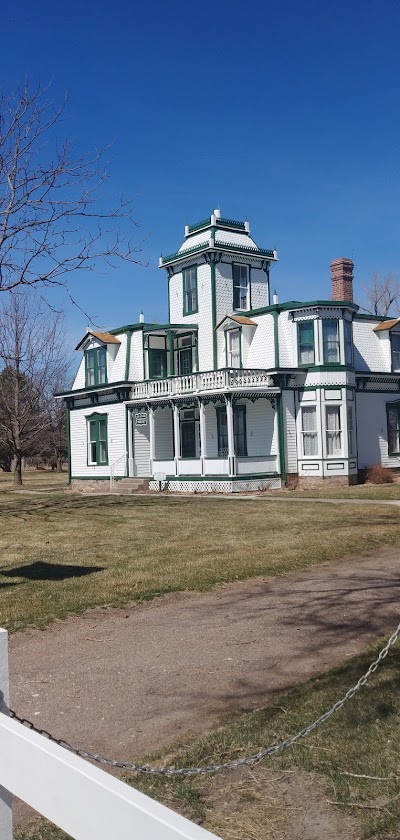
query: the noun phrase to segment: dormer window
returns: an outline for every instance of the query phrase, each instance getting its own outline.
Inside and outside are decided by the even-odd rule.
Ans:
[[[390,337],[391,339],[391,351],[392,367],[392,371],[396,372],[400,372],[400,333],[396,333],[392,332]]]
[[[322,321],[323,343],[323,354],[324,364],[339,364],[340,362],[339,323],[337,319],[325,319]]]
[[[85,354],[86,374],[86,387],[95,386],[107,383],[107,364],[106,347],[99,347],[87,350]]]
[[[241,368],[241,333],[239,329],[233,329],[226,332],[227,366],[229,368]]]
[[[233,276],[233,310],[245,310],[249,309],[249,289],[248,266],[239,264],[233,264],[232,268]]]

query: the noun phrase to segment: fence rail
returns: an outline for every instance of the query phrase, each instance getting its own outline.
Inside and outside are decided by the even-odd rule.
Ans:
[[[7,716],[8,700],[7,632],[0,629],[0,689],[2,693],[2,707],[0,717],[0,840],[12,840],[12,827],[10,793],[21,799],[76,840],[124,840],[129,837],[139,840],[219,840],[214,835],[87,762]]]
[[[274,389],[273,377],[264,369],[242,369],[230,368],[221,370],[197,373],[157,380],[151,380],[135,383],[132,388],[131,399],[161,398],[169,396],[199,393],[210,391],[227,390],[238,388]]]

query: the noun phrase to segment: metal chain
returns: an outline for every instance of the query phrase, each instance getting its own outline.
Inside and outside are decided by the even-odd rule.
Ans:
[[[193,776],[209,774],[220,771],[236,769],[240,767],[254,764],[266,757],[274,755],[287,749],[315,730],[335,713],[363,687],[396,642],[400,634],[400,622],[396,629],[380,652],[378,656],[365,673],[351,689],[326,712],[311,724],[292,736],[279,743],[263,749],[252,755],[223,763],[208,765],[204,767],[188,767],[184,768],[168,767],[155,767],[115,760],[92,752],[71,746],[68,742],[56,738],[45,730],[37,728],[35,724],[25,718],[20,718],[14,710],[10,710],[10,716],[28,728],[56,743],[60,746],[85,759],[101,764],[132,772],[170,776]]]

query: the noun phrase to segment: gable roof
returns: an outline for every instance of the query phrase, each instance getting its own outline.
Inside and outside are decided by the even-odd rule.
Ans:
[[[247,316],[233,315],[225,315],[223,319],[215,326],[217,330],[227,319],[235,322],[242,325],[257,326],[257,323],[251,319]]]
[[[388,330],[392,329],[395,325],[400,325],[400,318],[396,318],[386,321],[385,321],[379,324],[373,328],[373,331],[377,331]]]
[[[100,332],[91,330],[87,330],[85,335],[78,344],[75,349],[78,350],[80,349],[89,336],[93,336],[100,341],[105,344],[121,344],[121,341],[114,335],[110,333],[106,332]]]

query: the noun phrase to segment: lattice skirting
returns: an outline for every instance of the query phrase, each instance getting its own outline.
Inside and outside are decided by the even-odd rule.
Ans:
[[[266,490],[271,489],[275,490],[281,488],[281,478],[275,478],[251,479],[246,479],[233,481],[227,480],[220,481],[216,480],[205,481],[187,480],[172,480],[161,483],[161,489],[173,492],[202,493],[229,493]],[[149,481],[149,490],[160,490],[160,484],[156,481]]]

